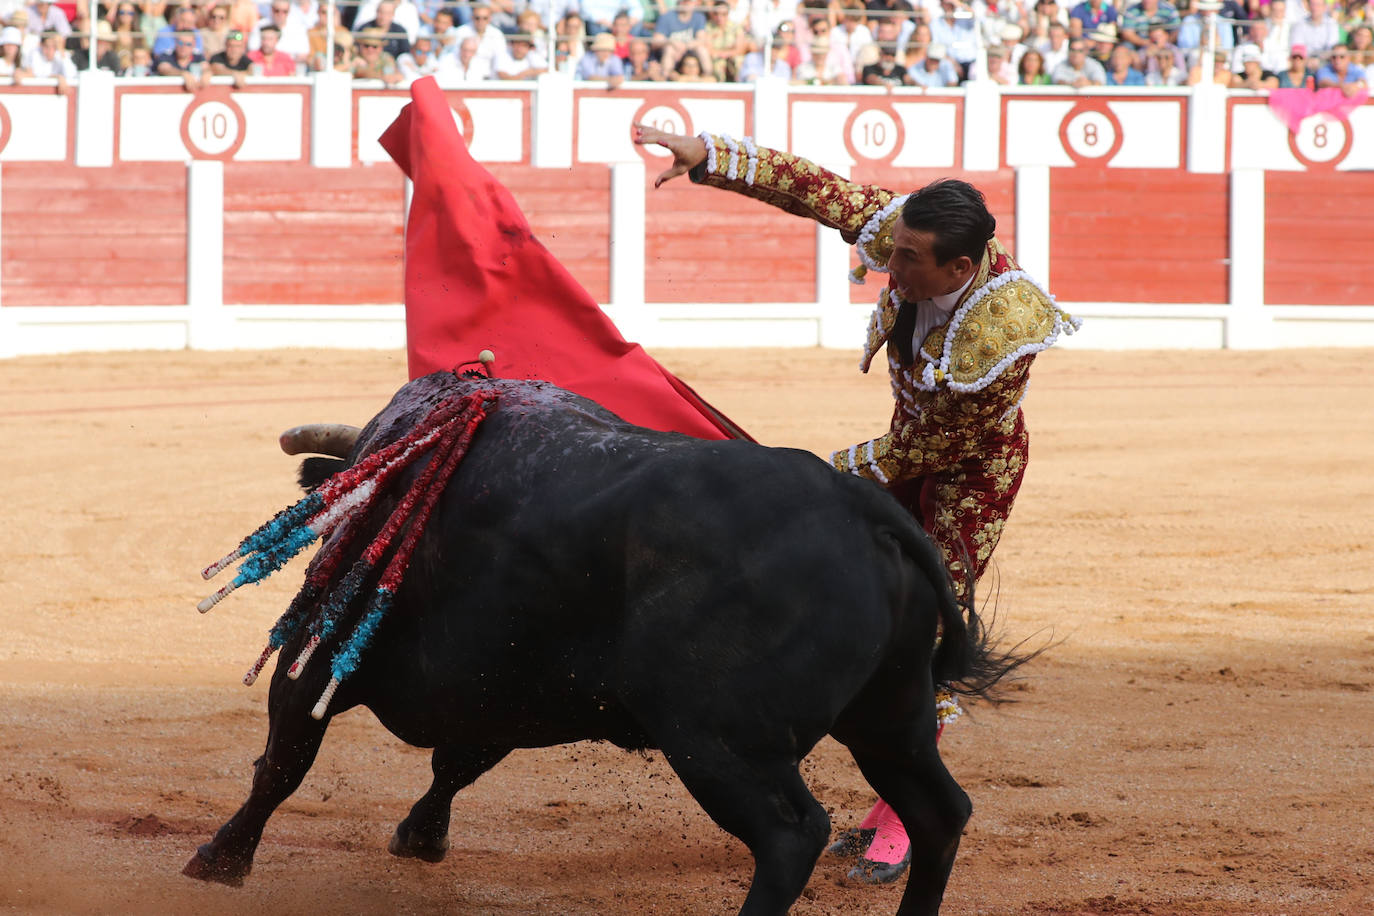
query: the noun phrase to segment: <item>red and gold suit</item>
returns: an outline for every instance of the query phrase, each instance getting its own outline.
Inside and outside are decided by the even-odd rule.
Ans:
[[[836,469],[872,479],[888,488],[915,516],[940,547],[961,598],[982,573],[998,541],[1024,475],[1028,451],[1028,437],[1020,405],[1027,388],[1029,370],[1036,353],[1052,345],[1061,333],[1072,333],[1079,324],[1055,306],[1052,297],[1019,268],[996,238],[989,241],[974,275],[947,320],[930,329],[918,350],[901,340],[901,298],[891,285],[881,292],[869,326],[860,368],[865,373],[878,350],[885,345],[896,405],[888,433],[831,455]],[[805,159],[725,136],[700,135],[707,145],[708,159],[690,172],[694,182],[736,191],[839,230],[847,242],[855,243],[863,266],[855,270],[856,280],[868,269],[883,271],[892,250],[891,230],[906,198],[884,189],[852,183]]]

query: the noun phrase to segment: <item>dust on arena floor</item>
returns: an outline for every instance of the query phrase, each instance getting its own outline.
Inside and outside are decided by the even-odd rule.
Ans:
[[[305,420],[365,420],[405,378],[400,352],[270,351],[249,353],[139,353],[27,357],[0,363],[0,431],[6,444],[0,555],[0,909],[35,913],[244,912],[707,913],[732,912],[750,875],[747,850],[708,821],[661,760],[588,744],[516,753],[455,801],[452,853],[439,866],[391,858],[383,848],[394,826],[429,782],[427,754],[398,743],[363,710],[337,719],[306,782],[270,823],[252,877],[238,890],[183,879],[179,867],[242,800],[265,736],[265,683],[246,691],[238,682],[300,578],[290,570],[203,617],[193,609],[205,588],[196,571],[293,498],[294,461],[276,450],[277,432]],[[1369,422],[1374,386],[1366,351],[1099,353],[1069,350],[1040,356],[1026,403],[1033,460],[994,567],[982,588],[1010,638],[1053,636],[1062,643],[1032,666],[1007,709],[979,709],[948,731],[941,752],[976,804],[945,901],[948,914],[1374,913],[1374,804],[1369,795],[1374,679],[1374,431]],[[881,432],[891,407],[885,378],[857,374],[854,353],[817,350],[667,351],[657,355],[764,443],[827,451]],[[861,817],[871,795],[844,751],[828,740],[804,764],[807,781],[841,828]],[[822,858],[797,914],[892,913],[899,889],[845,886],[843,864]]]

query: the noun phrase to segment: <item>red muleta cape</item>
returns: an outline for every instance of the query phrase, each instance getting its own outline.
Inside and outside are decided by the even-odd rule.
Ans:
[[[499,376],[546,380],[601,404],[633,424],[710,439],[751,438],[635,344],[626,341],[591,296],[535,237],[510,192],[470,156],[444,94],[431,76],[411,85],[412,99],[379,141],[414,184],[405,242],[405,297],[409,371],[412,378],[474,360],[484,347],[494,351]]]

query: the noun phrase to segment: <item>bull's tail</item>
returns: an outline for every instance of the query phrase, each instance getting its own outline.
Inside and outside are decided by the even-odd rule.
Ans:
[[[1026,651],[1024,641],[1004,651],[999,646],[999,639],[976,611],[973,582],[969,579],[964,601],[957,598],[951,576],[937,547],[922,533],[917,533],[908,545],[908,553],[936,588],[941,633],[932,660],[932,675],[935,683],[965,697],[978,697],[995,703],[1007,701],[997,688],[1007,676],[1040,654],[1043,648]],[[970,568],[969,558],[965,555],[965,567]]]

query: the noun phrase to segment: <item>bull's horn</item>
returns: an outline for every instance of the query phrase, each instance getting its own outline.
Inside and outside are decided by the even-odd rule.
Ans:
[[[280,448],[288,455],[307,453],[321,454],[344,459],[349,455],[361,432],[360,428],[344,424],[307,424],[289,429],[282,433],[279,438]]]

